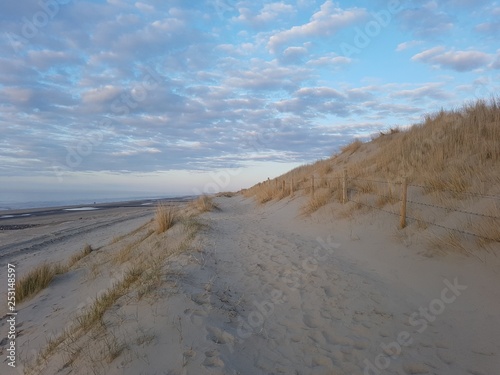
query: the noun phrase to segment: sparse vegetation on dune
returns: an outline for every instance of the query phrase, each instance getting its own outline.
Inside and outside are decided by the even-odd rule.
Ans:
[[[60,263],[53,265],[45,263],[40,265],[29,272],[16,282],[16,302],[21,302],[35,295],[42,290],[49,286],[49,285],[56,275],[64,274],[72,267],[82,259],[89,255],[93,250],[89,244],[85,244],[82,250],[72,256],[66,265]]]
[[[56,275],[66,272],[66,267],[59,265],[52,265],[45,263],[30,271],[30,272],[16,282],[16,302],[18,303],[36,294],[47,287]]]
[[[217,208],[217,205],[214,203],[212,198],[206,195],[202,195],[194,201],[193,201],[192,205],[201,213],[206,212],[210,212]]]
[[[407,128],[392,128],[387,131],[382,131],[369,142],[364,143],[357,139],[341,148],[340,152],[325,160],[299,167],[275,179],[258,184],[243,192],[246,197],[253,197],[261,204],[290,196],[290,187],[293,182],[293,192],[298,195],[311,195],[303,208],[304,213],[309,214],[330,203],[342,203],[342,181],[344,170],[348,173],[349,197],[355,200],[366,200],[367,205],[357,203],[354,207],[392,208],[400,199],[401,181],[405,176],[413,187],[412,194],[418,196],[423,203],[443,205],[450,208],[465,207],[475,202],[470,202],[471,196],[491,195],[500,196],[500,99],[495,98],[488,101],[482,100],[468,104],[457,110],[442,111],[426,116],[422,122]],[[498,236],[499,220],[484,218],[487,222],[480,223],[479,217],[472,217],[460,229],[472,228],[476,234],[495,240]],[[312,195],[311,181],[314,175],[316,194]],[[414,222],[421,228],[428,228],[422,220]],[[426,217],[418,211],[413,213],[417,217]],[[283,191],[283,181],[287,187]],[[446,212],[440,218],[444,219]]]
[[[92,246],[88,244],[85,244],[82,250],[71,257],[68,263],[68,268],[70,268],[77,263],[82,259],[89,255],[93,250]]]
[[[169,278],[168,259],[189,250],[197,234],[204,226],[197,218],[189,207],[177,207],[158,205],[154,219],[129,233],[116,238],[95,254],[96,258],[89,262],[82,263],[82,267],[87,267],[89,273],[96,273],[95,278],[86,281],[92,283],[98,277],[109,277],[120,274],[107,290],[101,292],[75,316],[74,323],[57,336],[49,339],[46,346],[25,366],[27,374],[36,374],[58,353],[65,353],[65,367],[82,366],[89,366],[94,373],[104,373],[103,363],[110,363],[137,340],[142,341],[155,339],[152,335],[143,335],[136,338],[117,334],[116,326],[109,322],[116,318],[108,314],[122,297],[138,301],[155,297],[156,293],[163,293],[165,289],[161,287]],[[82,259],[94,253],[92,247],[86,244],[82,250],[72,256],[66,266],[55,266],[44,264],[32,271],[18,282],[18,289],[21,300],[33,295],[48,285],[56,274],[67,272]],[[216,207],[213,201],[202,197],[202,207]],[[178,230],[166,233],[168,229],[178,226]],[[114,263],[112,269],[106,266],[110,261]],[[36,285],[37,289],[31,286]]]
[[[177,215],[177,211],[175,207],[168,206],[162,203],[157,205],[155,217],[156,231],[158,233],[162,233],[171,228],[174,224]]]

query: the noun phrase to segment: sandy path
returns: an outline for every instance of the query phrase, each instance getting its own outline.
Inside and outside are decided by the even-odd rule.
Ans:
[[[280,214],[264,209],[255,209],[253,202],[239,198],[219,201],[221,211],[210,215],[210,229],[201,271],[195,267],[185,278],[191,282],[180,287],[184,295],[195,302],[195,307],[185,309],[182,318],[198,327],[199,331],[191,339],[191,354],[181,373],[292,374],[493,374],[500,366],[498,345],[495,341],[497,327],[482,327],[488,335],[464,342],[458,325],[465,315],[462,307],[453,308],[452,302],[462,297],[460,280],[441,278],[441,285],[430,292],[408,288],[400,273],[383,279],[373,268],[346,256],[339,248],[352,246],[352,242],[340,244],[332,240],[325,228],[295,217],[297,207],[283,208]],[[370,242],[357,241],[354,245],[370,247]],[[480,317],[476,312],[466,315],[468,320]],[[466,327],[465,332],[475,331],[474,327]],[[488,323],[498,324],[498,317]],[[427,307],[427,312],[418,309],[422,306]]]

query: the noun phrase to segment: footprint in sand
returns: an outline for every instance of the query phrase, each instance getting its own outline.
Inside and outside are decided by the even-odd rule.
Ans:
[[[210,351],[204,352],[206,357],[203,363],[204,367],[224,367],[224,362],[220,359],[218,351],[214,350]]]
[[[259,268],[263,271],[267,271],[267,267],[264,265],[260,263],[258,263],[257,266]]]
[[[184,312],[185,315],[189,316],[190,321],[196,326],[200,327],[204,325],[204,321],[206,317],[208,314],[202,310],[198,310],[186,309]]]
[[[408,363],[410,364],[405,364],[404,363],[403,368],[406,373],[410,375],[422,374],[426,374],[430,371],[429,367],[422,363]]]
[[[320,327],[322,323],[318,319],[313,316],[308,314],[304,314],[303,319],[303,323],[308,327],[314,329]]]
[[[333,334],[335,333],[327,332],[323,332],[323,335],[325,339],[329,344],[334,346],[338,345],[345,346],[350,346],[354,345],[354,341],[350,338],[338,335]]]
[[[371,342],[368,338],[364,337],[354,336],[349,337],[352,339],[354,349],[360,350],[364,350],[370,347]]]
[[[208,332],[207,338],[213,342],[217,344],[219,344],[223,345],[229,343],[229,344],[233,344],[234,340],[234,336],[227,332],[220,329],[220,328],[208,326],[209,327],[206,327],[207,334]]]
[[[191,296],[192,301],[199,305],[205,305],[210,303],[210,298],[209,294],[205,293],[199,293]]]
[[[329,286],[323,286],[320,288],[322,288],[324,292],[327,297],[331,298],[335,296],[335,291],[333,287]]]
[[[448,365],[451,365],[454,361],[454,359],[449,350],[445,349],[437,349],[436,354],[437,352],[437,357],[443,362]]]

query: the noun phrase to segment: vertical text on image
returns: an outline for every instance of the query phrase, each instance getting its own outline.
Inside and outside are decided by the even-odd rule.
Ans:
[[[7,344],[7,364],[12,367],[16,367],[16,314],[17,316],[16,307],[16,274],[15,265],[9,263],[7,267],[7,302],[8,306],[7,321],[8,325]]]

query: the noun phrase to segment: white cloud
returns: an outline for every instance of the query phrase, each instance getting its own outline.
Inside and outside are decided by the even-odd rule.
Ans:
[[[81,63],[82,59],[69,52],[55,51],[44,49],[46,50],[33,50],[28,52],[28,60],[31,65],[39,69],[46,70],[55,67],[59,65],[64,65]]]
[[[155,10],[154,6],[141,2],[136,2],[135,5],[135,7],[144,12],[150,13],[155,11]]]
[[[274,22],[283,18],[284,17],[289,17],[295,13],[295,9],[292,5],[286,4],[282,2],[275,3],[265,4],[258,14],[249,8],[243,7],[238,9],[240,14],[237,18],[237,20],[251,25],[255,28],[261,28],[270,25]]]
[[[296,91],[295,95],[299,97],[312,97],[328,99],[343,99],[345,96],[338,91],[332,88],[326,87],[316,87],[312,88],[302,88]]]
[[[432,38],[430,39],[441,37],[452,30],[455,26],[452,19],[447,11],[441,9],[440,4],[434,1],[430,1],[423,4],[420,3],[416,4],[414,8],[409,8],[402,11],[398,17],[404,29],[412,32],[417,36],[421,38]]]
[[[400,90],[391,95],[394,98],[406,98],[415,101],[421,101],[426,98],[437,100],[447,100],[452,98],[452,95],[444,90],[443,89],[444,83],[429,83],[417,88],[408,90]]]
[[[500,68],[500,49],[497,53],[495,60],[492,62],[491,67],[493,69],[499,70]]]
[[[500,31],[500,23],[499,21],[496,21],[492,22],[487,22],[481,23],[475,26],[475,30],[478,32],[485,34],[491,34],[491,35],[496,37],[499,35]]]
[[[15,87],[4,87],[2,90],[4,95],[5,95],[4,99],[6,102],[19,103],[17,104],[25,103],[29,102],[32,98],[34,94],[33,90],[25,88]]]
[[[306,64],[319,67],[324,66],[334,66],[332,67],[344,66],[352,63],[352,59],[344,56],[340,56],[336,54],[327,54],[327,55],[309,60]]]
[[[412,57],[412,60],[427,63],[442,68],[451,69],[460,72],[470,71],[476,69],[487,66],[491,62],[492,58],[490,55],[483,52],[474,50],[464,51],[447,51],[445,47],[439,46],[422,52],[417,54]]]
[[[91,89],[87,91],[82,94],[82,102],[85,104],[103,103],[108,102],[113,99],[122,92],[122,89],[118,87],[110,85],[107,85],[102,87]]]
[[[309,54],[308,49],[304,47],[288,47],[288,48],[284,50],[282,55],[280,58],[281,61],[288,63],[300,63],[302,59],[303,58]]]
[[[414,40],[410,41],[401,43],[397,46],[396,51],[398,52],[413,48],[414,47],[422,44],[423,42],[424,41],[417,40]]]
[[[308,23],[299,26],[295,26],[290,29],[276,33],[269,38],[268,47],[272,53],[276,53],[285,45],[293,41],[305,38],[324,37],[333,35],[340,30],[353,24],[365,18],[367,15],[366,9],[356,8],[350,8],[346,10],[340,8],[330,0],[328,0],[322,5],[320,10],[313,15]]]

